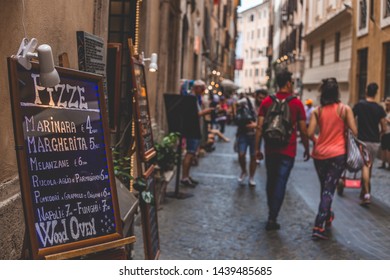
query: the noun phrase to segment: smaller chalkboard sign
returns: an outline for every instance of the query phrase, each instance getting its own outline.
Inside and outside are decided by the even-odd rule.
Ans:
[[[146,186],[144,191],[139,195],[140,202],[140,206],[142,219],[142,223],[144,239],[144,243],[145,259],[155,260],[159,258],[160,250],[160,246],[158,224],[157,208],[156,188],[155,171],[153,166],[144,176]]]
[[[135,57],[131,58],[131,63],[133,75],[133,83],[135,102],[135,109],[136,125],[138,137],[138,148],[140,152],[140,158],[144,161],[148,161],[154,157],[156,153],[154,146],[153,137],[149,107],[145,75],[144,66],[140,61],[139,62]]]
[[[120,101],[121,85],[121,64],[122,48],[122,44],[118,43],[109,43],[107,50],[107,69],[110,69],[107,72],[107,90],[109,123],[110,128],[112,132],[116,132],[118,128],[119,124]]]

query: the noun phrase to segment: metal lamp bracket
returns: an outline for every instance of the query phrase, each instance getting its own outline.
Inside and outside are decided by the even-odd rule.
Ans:
[[[35,51],[38,45],[38,42],[36,38],[32,38],[30,41],[26,38],[23,38],[18,51],[17,54],[18,61],[25,69],[30,70],[32,66],[30,59],[33,57],[37,57],[37,54],[33,52]]]

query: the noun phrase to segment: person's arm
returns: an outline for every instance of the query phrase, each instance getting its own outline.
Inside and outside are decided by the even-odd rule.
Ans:
[[[306,124],[306,121],[304,120],[299,120],[298,123],[298,128],[300,132],[300,136],[305,150],[304,153],[304,161],[308,161],[310,158],[309,144],[308,135]]]
[[[308,137],[310,139],[315,143],[316,141],[315,132],[317,125],[317,123],[318,109],[315,109],[311,114],[309,124],[307,131]]]
[[[356,124],[355,119],[354,113],[350,107],[346,105],[345,107],[346,109],[346,120],[345,120],[348,127],[352,132],[354,136],[357,136],[358,133]]]
[[[259,160],[263,159],[263,155],[260,150],[260,146],[262,135],[262,129],[264,122],[264,118],[263,116],[259,116],[257,121],[256,132],[255,146],[256,156]]]
[[[387,124],[386,118],[382,118],[380,121],[381,130],[380,133],[380,138],[383,138],[381,137],[389,131],[385,131],[387,130],[387,126],[386,122]]]
[[[211,108],[207,108],[200,111],[198,113],[199,116],[203,116],[209,114],[216,109],[212,107]]]

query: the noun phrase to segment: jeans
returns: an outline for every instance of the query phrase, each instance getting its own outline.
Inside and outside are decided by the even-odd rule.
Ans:
[[[243,154],[245,155],[248,148],[249,146],[250,154],[251,156],[255,156],[255,135],[247,135],[243,134],[245,135],[239,135],[237,136],[238,150],[239,154]]]
[[[284,199],[287,182],[292,168],[294,164],[295,159],[291,157],[285,155],[277,154],[273,154],[265,156],[265,161],[267,172],[267,184],[266,186],[267,200],[269,211],[269,221],[276,221],[279,212]]]

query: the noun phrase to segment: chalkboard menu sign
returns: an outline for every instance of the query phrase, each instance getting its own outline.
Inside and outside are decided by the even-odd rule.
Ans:
[[[28,226],[32,254],[33,258],[42,258],[49,254],[57,253],[110,241],[121,238],[122,232],[110,150],[108,146],[106,111],[102,91],[102,76],[57,67],[61,81],[56,87],[46,88],[39,85],[39,66],[34,63],[32,70],[26,70],[18,64],[14,58],[9,58],[8,61],[16,147],[26,222]]]
[[[136,119],[139,141],[138,149],[140,150],[141,156],[142,161],[148,161],[155,156],[156,152],[154,148],[153,136],[152,131],[150,114],[149,109],[147,92],[145,76],[144,65],[134,58],[132,58],[133,76],[133,81],[135,92],[134,94],[135,98],[135,107]]]
[[[151,168],[148,173],[144,175],[144,177],[146,184],[145,192],[149,192],[153,198],[150,203],[146,203],[141,192],[140,206],[142,219],[142,223],[144,235],[144,240],[145,258],[153,260],[154,259],[158,259],[160,252],[159,234],[158,227],[157,206],[156,189],[155,169]]]
[[[79,66],[79,70],[99,74],[104,76],[106,75],[106,71],[105,44],[103,39],[99,37],[89,33],[82,31],[76,31],[77,40],[78,60]]]

